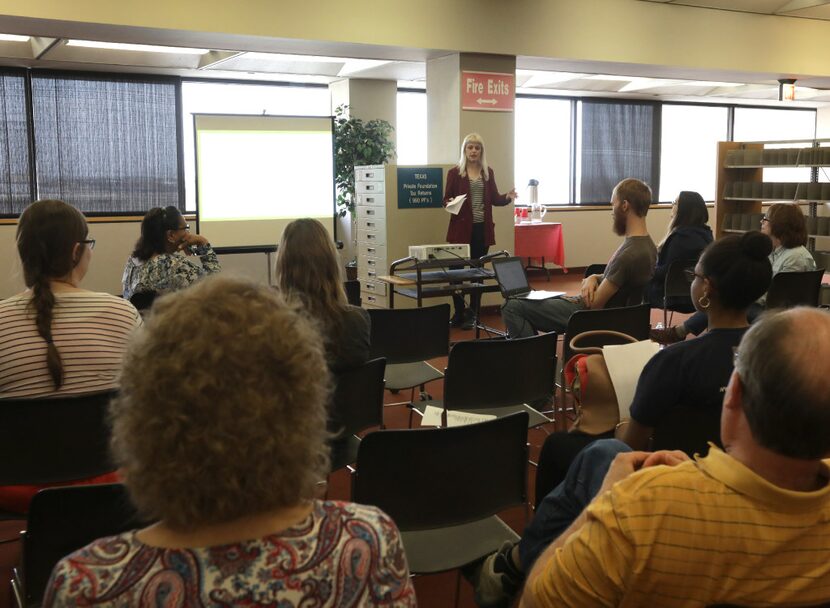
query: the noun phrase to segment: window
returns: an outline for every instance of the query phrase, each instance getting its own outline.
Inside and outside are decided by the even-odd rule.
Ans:
[[[142,213],[155,206],[180,205],[177,102],[178,80],[169,79],[92,76],[64,74],[33,73],[32,78],[32,98],[37,174],[37,194],[39,198],[61,198],[86,213]]]
[[[397,144],[397,163],[401,165],[422,165],[427,163],[427,96],[425,92],[397,92],[396,138]]]
[[[182,118],[184,157],[185,207],[187,211],[194,212],[196,207],[195,146],[193,123],[193,113],[292,116],[330,116],[331,112],[329,91],[327,87],[219,83],[209,82],[182,82]],[[290,195],[293,186],[286,184],[286,195]]]
[[[690,190],[698,192],[706,200],[711,201],[715,199],[717,150],[717,142],[727,140],[728,110],[725,106],[703,106],[666,104],[662,106],[660,183],[658,200],[662,202],[672,202],[681,190]]]
[[[659,159],[656,154],[657,146],[656,138],[660,104],[587,100],[579,103],[580,138],[577,143],[578,149],[577,183],[579,187],[579,203],[604,203],[609,201],[614,187],[622,179],[630,177],[640,179],[657,190],[659,175]]]
[[[792,110],[768,108],[739,108],[735,108],[734,129],[734,141],[741,141],[811,139],[815,137],[816,114],[815,110]],[[766,169],[762,171],[764,181],[797,182],[810,182],[810,168],[786,168]],[[803,147],[809,144],[794,144],[793,147]]]
[[[524,197],[523,189],[532,178],[539,182],[538,191],[538,199],[541,204],[570,204],[571,101],[546,98],[526,98],[518,97],[515,106],[515,183],[520,196],[519,203],[529,203]]]
[[[19,73],[0,72],[0,215],[18,215],[34,197],[31,187],[29,159],[29,140],[28,136],[25,95],[25,77]]]

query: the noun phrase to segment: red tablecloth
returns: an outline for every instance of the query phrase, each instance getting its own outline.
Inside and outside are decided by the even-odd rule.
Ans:
[[[523,223],[515,225],[514,229],[515,245],[515,255],[519,257],[542,259],[552,262],[565,269],[564,243],[561,223],[547,222]]]

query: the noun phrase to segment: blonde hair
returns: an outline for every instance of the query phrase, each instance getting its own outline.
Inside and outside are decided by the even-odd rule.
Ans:
[[[465,151],[468,143],[478,143],[481,147],[481,152],[480,159],[482,171],[481,170],[482,179],[486,181],[489,179],[489,167],[486,160],[485,145],[481,136],[477,133],[469,133],[464,139],[461,145],[460,157],[458,164],[459,173],[464,178],[467,174],[467,160]]]
[[[329,376],[319,336],[302,314],[273,290],[239,278],[212,276],[183,291],[157,299],[151,316],[128,351],[121,381],[121,392],[110,408],[113,427],[112,448],[117,463],[123,470],[133,502],[146,517],[161,519],[173,529],[187,530],[288,506],[313,497],[316,484],[328,471],[326,410],[329,394]]]
[[[304,218],[293,221],[285,228],[279,245],[276,263],[276,283],[287,298],[301,301],[308,311],[321,325],[325,338],[333,344],[332,335],[339,331],[342,315],[348,303],[343,284],[343,275],[333,240],[320,222],[314,219]]]

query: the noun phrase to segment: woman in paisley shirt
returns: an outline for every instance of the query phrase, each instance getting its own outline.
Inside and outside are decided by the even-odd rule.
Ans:
[[[411,606],[417,605],[399,532],[393,521],[376,507],[314,499],[319,481],[327,475],[326,408],[329,380],[321,339],[305,316],[273,290],[242,279],[217,276],[201,282],[173,298],[163,298],[154,305],[154,314],[128,352],[119,398],[112,404],[113,451],[136,507],[154,526],[98,540],[59,561],[52,574],[43,606],[276,606],[280,607]]]
[[[188,225],[176,207],[169,206],[164,208],[156,207],[147,212],[141,223],[141,234],[131,258],[127,261],[122,278],[123,298],[130,299],[136,292],[154,292],[161,293],[185,288],[203,276],[217,272],[221,269],[217,257],[205,236],[191,234]]]

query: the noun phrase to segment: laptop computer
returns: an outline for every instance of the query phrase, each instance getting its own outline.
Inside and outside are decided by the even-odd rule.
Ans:
[[[497,258],[492,261],[493,269],[502,294],[505,299],[513,298],[533,300],[541,300],[553,298],[565,295],[565,292],[559,291],[535,290],[531,289],[521,258],[517,257],[509,257],[507,258]]]

